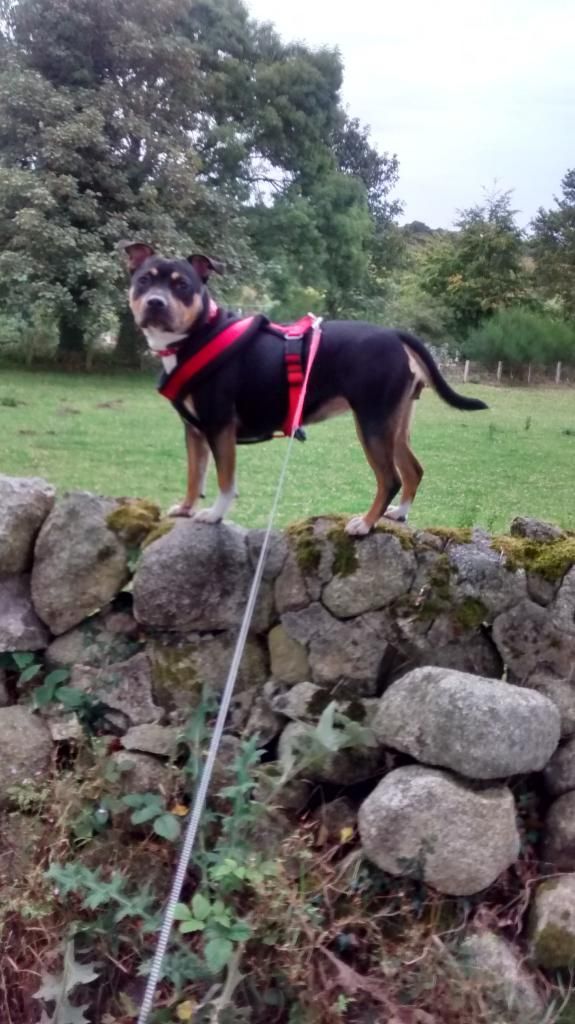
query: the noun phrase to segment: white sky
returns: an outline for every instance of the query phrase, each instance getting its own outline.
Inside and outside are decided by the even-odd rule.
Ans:
[[[481,201],[483,185],[514,189],[513,202],[522,224],[527,224],[540,205],[550,206],[566,170],[575,166],[575,0],[462,0],[355,0],[246,0],[255,18],[273,22],[284,39],[300,39],[312,46],[338,46],[345,65],[343,100],[349,114],[368,124],[379,149],[397,153],[401,165],[397,196],[405,202],[404,220],[420,219],[434,227],[451,225],[457,210]]]

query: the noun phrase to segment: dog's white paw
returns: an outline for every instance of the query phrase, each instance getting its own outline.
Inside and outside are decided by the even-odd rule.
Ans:
[[[214,507],[199,511],[193,515],[194,522],[199,522],[215,524],[221,522],[222,516],[218,510]]]
[[[370,532],[371,528],[368,524],[363,516],[355,516],[347,524],[345,528],[346,533],[351,536],[365,536]]]
[[[185,517],[189,518],[194,516],[194,510],[192,506],[183,502],[174,505],[170,507],[167,513],[167,517]]]
[[[384,514],[384,519],[389,519],[401,523],[407,523],[407,512],[404,511],[401,506],[388,506]]]

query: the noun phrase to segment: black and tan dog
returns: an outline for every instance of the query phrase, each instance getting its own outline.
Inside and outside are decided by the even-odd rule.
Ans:
[[[310,424],[350,410],[354,415],[358,436],[378,484],[370,510],[349,520],[347,531],[353,535],[366,535],[383,515],[405,521],[424,472],[410,448],[409,431],[413,403],[425,385],[431,386],[446,403],[463,410],[486,409],[484,402],[459,395],[447,384],[423,342],[409,334],[355,321],[325,321],[303,408],[303,424]],[[269,331],[266,319],[253,317],[251,330],[245,331],[245,343],[235,345],[226,358],[215,361],[211,369],[185,384],[174,404],[185,421],[188,476],[186,498],[169,513],[217,523],[225,516],[235,497],[236,441],[272,437],[285,421],[288,398],[283,339]],[[164,257],[144,242],[122,243],[131,273],[130,304],[135,320],[144,333],[150,350],[163,359],[165,375],[174,378],[191,354],[197,359],[210,338],[234,321],[231,314],[216,307],[205,286],[211,272],[222,273],[219,263],[199,254],[186,259]],[[197,511],[210,450],[216,463],[219,494],[212,508]],[[401,487],[399,508],[389,506]]]

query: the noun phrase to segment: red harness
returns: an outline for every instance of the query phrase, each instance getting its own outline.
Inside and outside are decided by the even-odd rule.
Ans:
[[[272,326],[282,332],[287,342],[284,355],[288,387],[288,411],[282,427],[282,436],[289,436],[301,426],[303,407],[310,374],[317,352],[321,338],[320,319],[311,314],[307,315],[288,327],[273,324]],[[289,345],[289,341],[300,341],[311,328],[312,334],[308,355],[307,366],[304,372],[301,344],[293,352]]]
[[[274,331],[282,334],[286,342],[284,357],[288,388],[288,408],[280,436],[291,436],[301,425],[303,406],[310,373],[321,340],[320,319],[309,314],[290,326],[270,324]],[[176,403],[184,386],[208,365],[241,339],[253,323],[255,317],[249,317],[233,323],[226,327],[172,372],[160,388],[160,393],[171,401]],[[301,344],[295,345],[289,343],[300,342],[311,328],[312,333],[307,362],[304,370]],[[212,302],[210,306],[209,320],[215,319],[219,308]],[[164,350],[156,354],[160,356],[174,355],[174,351]]]

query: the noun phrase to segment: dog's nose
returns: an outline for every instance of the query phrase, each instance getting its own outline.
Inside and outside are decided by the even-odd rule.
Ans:
[[[159,312],[163,310],[167,307],[167,301],[161,296],[159,295],[149,296],[146,303],[147,307],[150,312]]]

